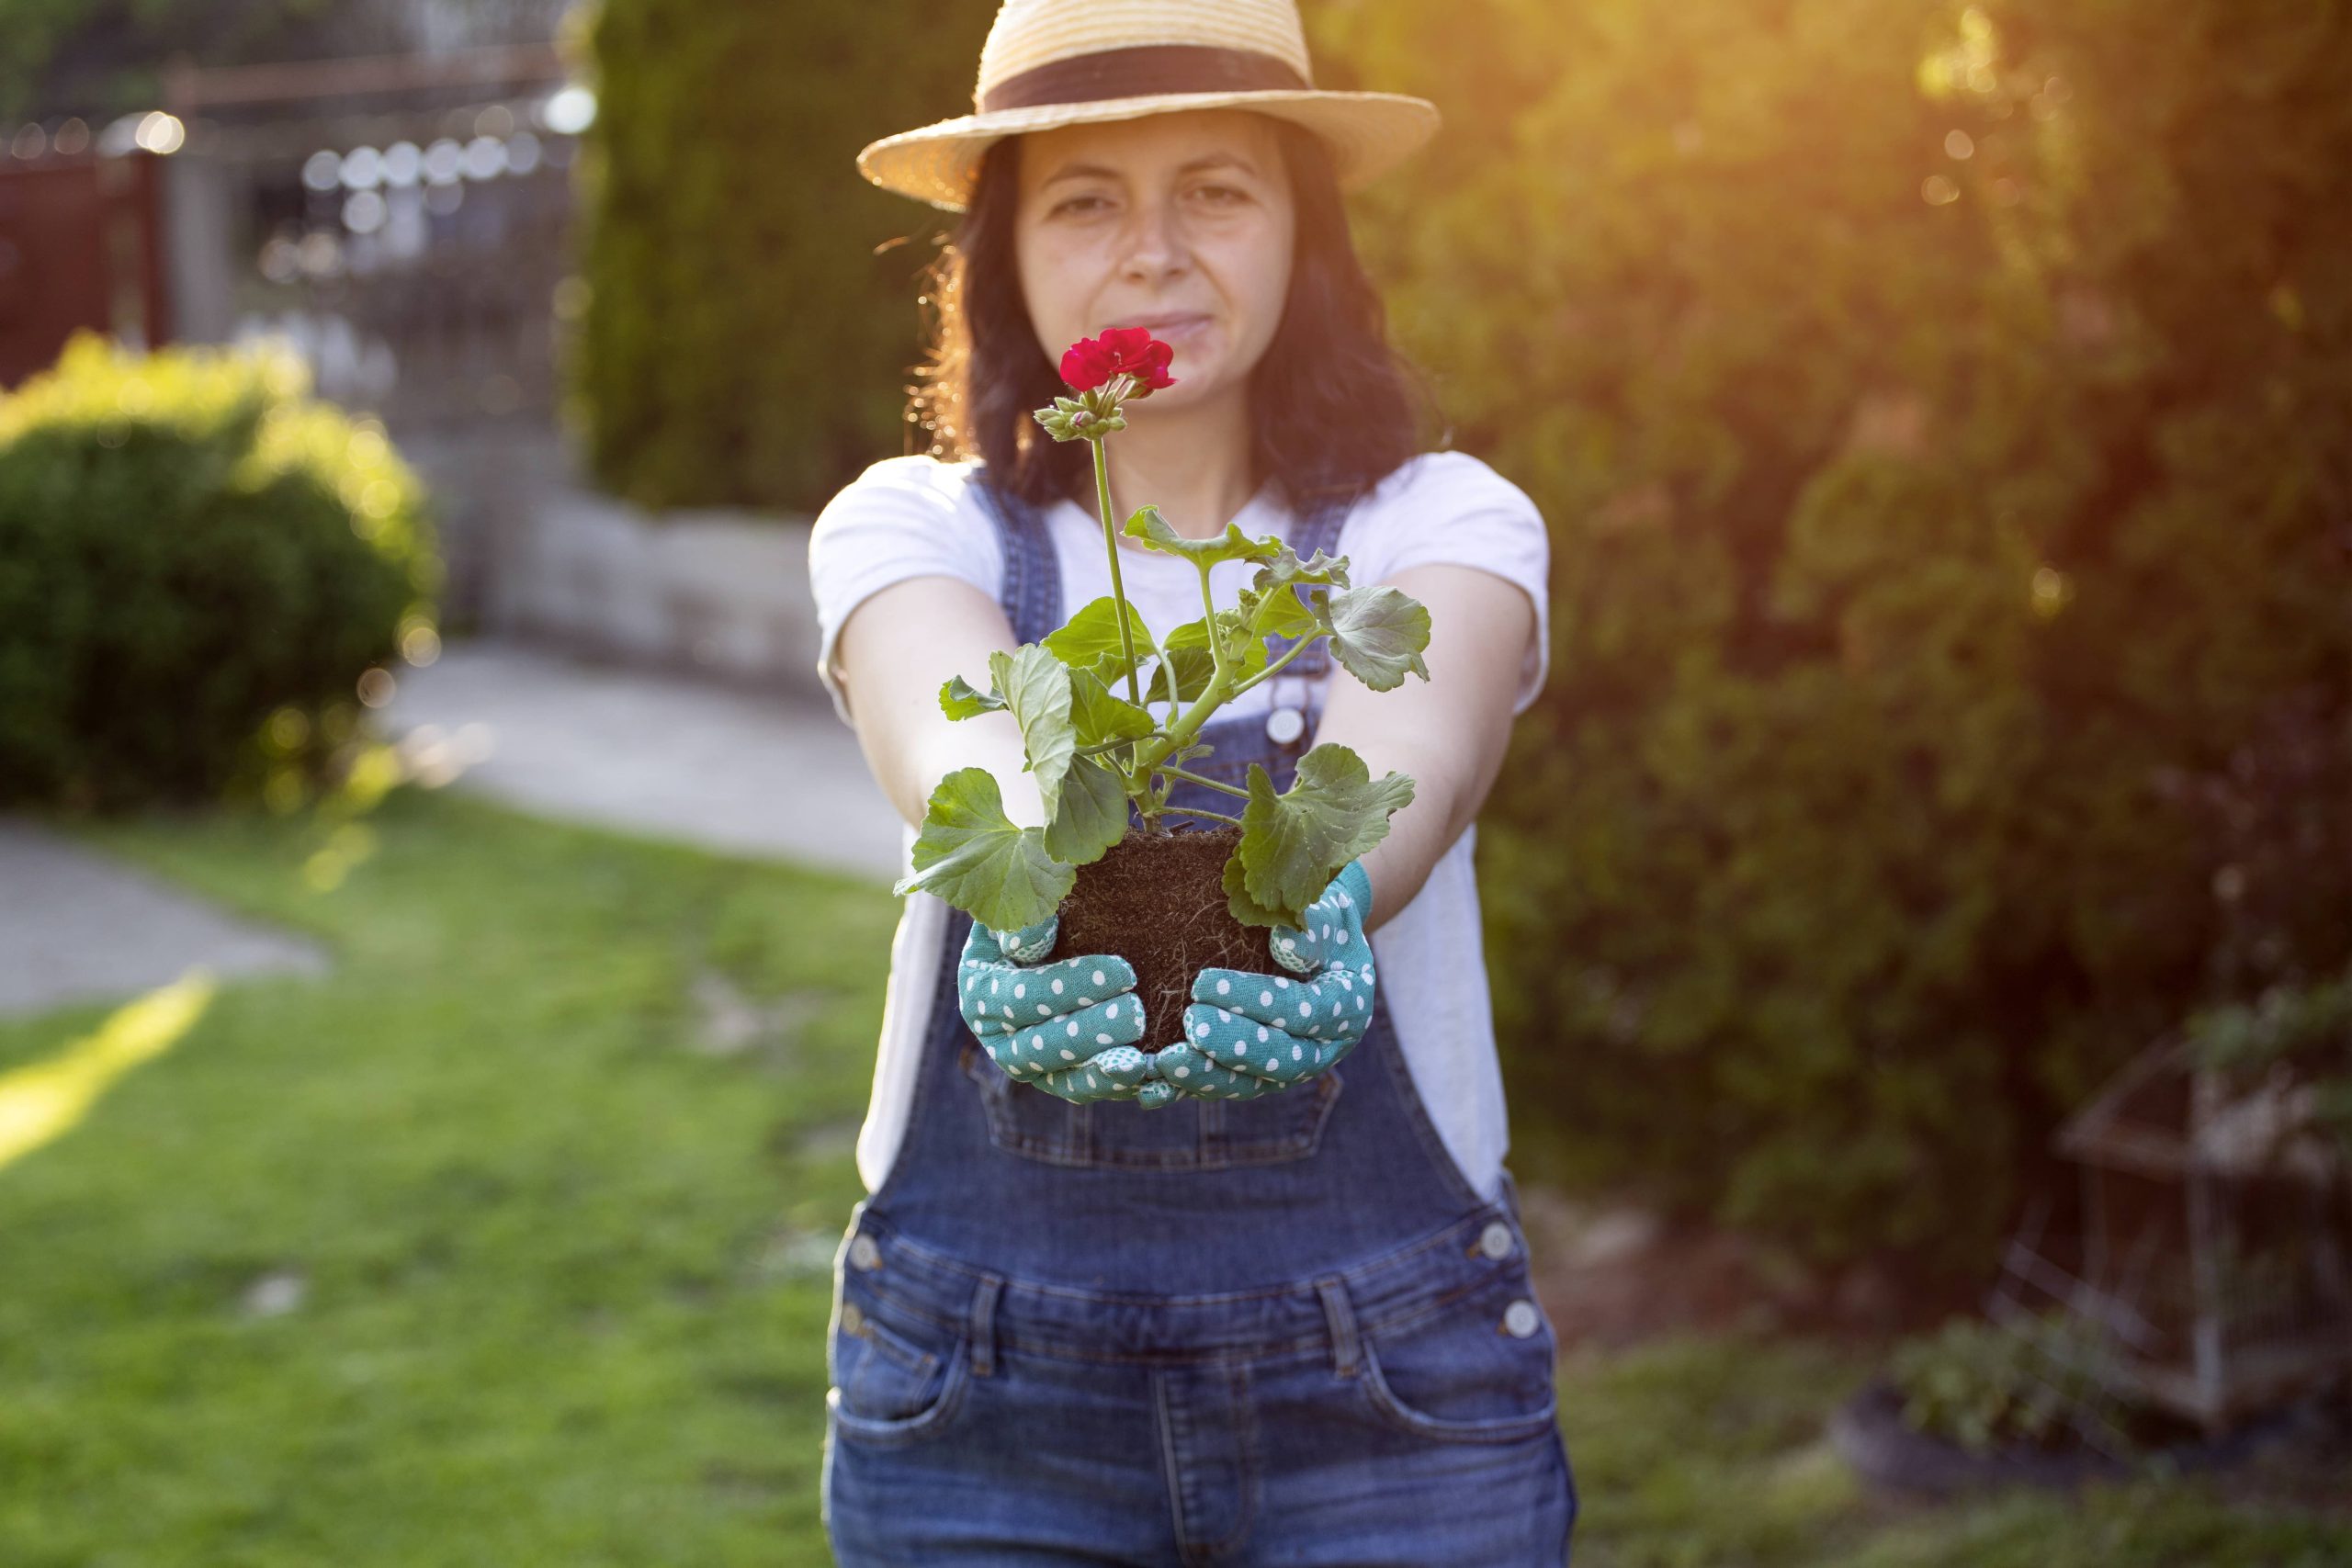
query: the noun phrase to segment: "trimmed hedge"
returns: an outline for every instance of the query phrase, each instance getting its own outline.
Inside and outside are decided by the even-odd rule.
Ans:
[[[1492,952],[1552,957],[1496,966],[1496,1008],[1515,1106],[1515,1157],[1548,1175],[1625,1180],[1832,1259],[1884,1248],[1961,1268],[1984,1267],[2062,1111],[2196,1006],[2332,968],[2352,946],[2352,16],[2339,7],[2120,0],[1996,0],[1970,8],[1849,0],[1603,0],[1566,7],[1528,0],[1309,7],[1328,78],[1432,96],[1450,116],[1439,145],[1367,195],[1362,229],[1408,347],[1442,375],[1459,439],[1532,490],[1555,531],[1554,677],[1519,732],[1481,834]]]
[[[590,30],[599,103],[582,163],[588,310],[566,371],[594,474],[605,489],[649,507],[725,504],[814,511],[877,457],[905,451],[905,389],[921,347],[916,278],[955,216],[872,187],[854,168],[854,153],[872,139],[969,109],[975,68],[992,7],[880,0],[854,6],[716,6],[693,0],[605,0]]]
[[[132,355],[95,332],[75,333],[54,366],[0,399],[0,804],[112,810],[164,800],[198,801],[322,761],[337,735],[350,733],[356,682],[397,654],[402,637],[431,633],[429,602],[441,574],[419,485],[375,425],[307,399],[307,370],[293,355],[191,349]]]

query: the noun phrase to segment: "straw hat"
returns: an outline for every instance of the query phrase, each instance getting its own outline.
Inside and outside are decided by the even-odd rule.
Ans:
[[[1314,87],[1295,0],[1003,0],[980,54],[974,113],[880,139],[859,153],[858,167],[872,183],[953,211],[966,207],[985,149],[1007,135],[1189,109],[1238,107],[1296,122],[1319,134],[1329,146],[1341,187],[1352,190],[1420,147],[1439,126],[1436,106],[1421,98],[1385,93],[1322,91]]]

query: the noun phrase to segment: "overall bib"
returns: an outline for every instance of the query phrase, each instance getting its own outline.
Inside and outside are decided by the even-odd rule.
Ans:
[[[1565,1562],[1577,1497],[1556,1416],[1555,1328],[1532,1292],[1513,1181],[1490,1201],[1465,1180],[1416,1091],[1378,987],[1366,1032],[1344,1061],[1306,1085],[1246,1100],[1070,1103],[1005,1076],[965,1027],[953,988],[970,916],[951,908],[909,1122],[883,1185],[856,1206],[835,1260],[822,1487],[825,1529],[842,1568],[945,1564],[1396,1564],[1400,1568],[1555,1568]],[[1058,569],[1042,513],[983,483],[1004,550],[1003,607],[1020,641],[1038,642],[1063,616]],[[1226,715],[1200,732],[1215,750],[1188,769],[1238,786],[1254,760],[1284,789],[1313,740],[1320,703],[1309,696],[1295,717]],[[1289,536],[1301,558],[1334,545],[1344,512],[1321,509]],[[1221,810],[1232,798],[1180,780],[1170,802]],[[1312,679],[1329,667],[1321,642],[1284,670]]]

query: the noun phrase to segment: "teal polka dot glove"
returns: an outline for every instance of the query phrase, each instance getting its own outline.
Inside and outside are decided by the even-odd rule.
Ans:
[[[1204,967],[1195,977],[1184,1015],[1184,1040],[1159,1051],[1154,1064],[1159,1078],[1199,1098],[1247,1099],[1295,1086],[1344,1059],[1368,1028],[1373,1010],[1374,963],[1361,922],[1372,901],[1368,874],[1360,859],[1349,863],[1306,909],[1304,928],[1272,927],[1268,944],[1274,961],[1298,977],[1222,967]]]
[[[1035,924],[1001,933],[974,919],[959,961],[957,995],[962,1018],[999,1067],[1012,1077],[1074,1102],[1138,1098],[1150,1079],[1150,1059],[1136,1046],[1145,1030],[1141,1002],[1135,993],[1136,974],[1126,961],[1113,954],[1078,956],[1043,964],[1035,963],[1052,949],[1057,931],[1057,915]],[[1150,1096],[1148,1102],[1166,1103],[1173,1090]]]

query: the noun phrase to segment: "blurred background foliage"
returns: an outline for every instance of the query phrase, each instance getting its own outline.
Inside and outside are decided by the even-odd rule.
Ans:
[[[1833,1259],[1879,1248],[1956,1265],[1982,1264],[2065,1107],[2194,1008],[2310,979],[2352,952],[2352,15],[2342,4],[2018,0],[1964,7],[1838,0],[1366,3],[1308,7],[1329,77],[1432,96],[1450,117],[1433,152],[1364,198],[1359,222],[1407,346],[1440,372],[1456,439],[1532,491],[1555,530],[1555,665],[1487,807],[1483,879],[1497,950],[1559,955],[1496,976],[1519,1162],[1549,1174],[1618,1179]]]
[[[572,362],[573,405],[594,476],[606,489],[645,506],[763,505],[812,511],[876,457],[903,451],[905,390],[916,348],[916,277],[954,218],[870,186],[853,167],[856,151],[876,137],[969,107],[974,67],[993,8],[882,0],[853,6],[710,6],[693,0],[606,0],[591,24],[598,117],[585,141],[582,272],[593,300]]]
[[[45,114],[74,113],[94,118],[152,109],[161,95],[167,61],[177,55],[206,67],[401,52],[415,48],[515,41],[542,36],[566,0],[0,0],[0,121]]]
[[[2047,1132],[2109,1072],[2194,1010],[2300,984],[2352,951],[2347,587],[2352,503],[2352,16],[2339,0],[1992,0],[1978,6],[1849,0],[1597,0],[1566,9],[1543,0],[1335,0],[1305,7],[1325,83],[1426,93],[1449,115],[1438,143],[1357,200],[1358,229],[1406,348],[1436,374],[1458,444],[1529,489],[1555,529],[1554,672],[1487,811],[1485,889],[1497,949],[1560,955],[1495,976],[1521,1165],[1534,1176],[1633,1182],[1672,1206],[1773,1235],[1824,1261],[1879,1252],[1977,1266],[2040,1170]],[[962,109],[989,7],[707,12],[675,0],[610,0],[596,31],[590,318],[577,378],[604,482],[640,502],[816,505],[869,460],[905,448],[901,396],[918,342],[914,276],[948,220],[864,187],[850,161],[868,138]]]
[[[89,331],[75,333],[55,366],[0,398],[0,805],[103,809],[307,788],[356,735],[355,691],[365,701],[394,655],[435,638],[431,606],[442,572],[422,487],[375,423],[310,398],[308,372],[294,354],[178,348],[141,355]]]

